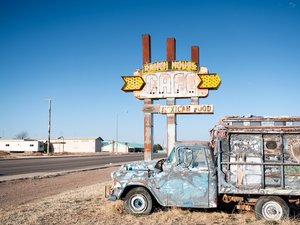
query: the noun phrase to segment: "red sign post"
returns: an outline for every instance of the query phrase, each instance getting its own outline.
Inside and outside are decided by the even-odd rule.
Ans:
[[[144,115],[144,159],[148,161],[153,159],[153,153],[152,149],[153,143],[153,114],[150,112],[145,112]],[[146,63],[151,63],[151,40],[150,35],[147,34],[142,36],[142,43],[143,61],[143,65],[148,64]],[[150,98],[145,98],[144,101],[144,105],[151,104],[152,104],[152,99]]]

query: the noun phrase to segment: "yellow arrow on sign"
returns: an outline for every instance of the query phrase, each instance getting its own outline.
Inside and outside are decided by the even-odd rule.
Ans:
[[[144,88],[145,83],[142,77],[138,76],[122,76],[122,80],[123,79],[125,83],[122,88],[123,91],[127,92],[131,91],[135,91],[142,90],[143,86]]]
[[[199,89],[203,88],[204,89],[217,89],[221,82],[221,80],[218,74],[199,74],[199,76],[201,80],[199,85],[198,86]]]

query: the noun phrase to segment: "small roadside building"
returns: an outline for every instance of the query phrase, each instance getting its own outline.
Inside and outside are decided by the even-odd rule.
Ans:
[[[107,141],[103,141],[102,151],[104,152],[119,153],[137,152],[142,152],[144,151],[144,147],[143,144],[130,143],[126,142]]]
[[[53,151],[56,153],[70,152],[77,153],[84,153],[101,152],[103,139],[100,137],[96,137],[92,138],[66,138],[54,139],[50,140],[51,144],[51,151]]]
[[[50,152],[61,153],[65,152],[80,153],[84,153],[101,152],[102,144],[103,140],[101,137],[89,138],[66,138],[60,137],[60,139],[51,139],[50,142],[51,143],[50,148]],[[47,150],[47,140],[43,139],[44,140],[26,139],[0,139],[0,151],[15,152],[43,152]]]
[[[45,142],[32,139],[0,139],[0,151],[13,152],[43,152],[44,150],[44,143]]]

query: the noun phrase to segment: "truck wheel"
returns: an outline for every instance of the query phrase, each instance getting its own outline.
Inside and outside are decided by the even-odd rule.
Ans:
[[[261,196],[257,201],[254,208],[256,217],[258,219],[263,219],[271,221],[277,221],[288,217],[289,215],[289,208],[286,202],[281,198],[277,196]]]
[[[153,204],[152,202],[152,198],[148,191],[144,188],[142,187],[138,187],[131,190],[126,194],[125,199],[124,206],[127,213],[135,215],[147,215],[151,213]]]

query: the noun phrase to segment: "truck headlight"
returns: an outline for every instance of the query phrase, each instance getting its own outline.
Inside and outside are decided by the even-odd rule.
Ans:
[[[112,173],[110,175],[112,180],[114,180],[114,172],[110,172]]]
[[[115,180],[114,187],[115,188],[121,188],[122,186],[120,182],[116,181]]]

